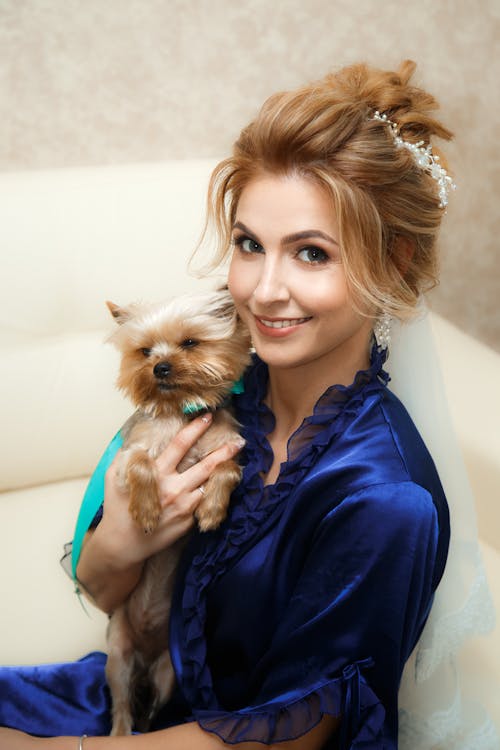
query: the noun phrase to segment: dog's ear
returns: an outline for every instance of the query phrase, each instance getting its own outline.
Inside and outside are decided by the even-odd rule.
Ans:
[[[217,316],[235,320],[236,316],[236,312],[233,300],[227,285],[219,287],[211,294],[211,312]]]
[[[126,307],[122,307],[110,301],[106,301],[106,305],[108,308],[111,314],[118,324],[121,325],[131,318],[132,314],[130,309]]]

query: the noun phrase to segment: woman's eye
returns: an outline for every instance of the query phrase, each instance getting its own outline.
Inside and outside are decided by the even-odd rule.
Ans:
[[[243,252],[248,253],[261,253],[263,250],[262,246],[254,240],[248,237],[239,237],[234,240],[235,244],[239,246]]]
[[[150,348],[142,348],[141,350],[142,354],[146,357],[148,357],[151,355],[152,349]]]
[[[189,338],[182,341],[181,346],[182,348],[186,349],[195,347],[199,343],[198,341],[194,339]]]
[[[298,253],[298,257],[299,259],[308,263],[321,263],[326,261],[330,258],[327,253],[319,247],[312,246],[310,247],[302,248]]]

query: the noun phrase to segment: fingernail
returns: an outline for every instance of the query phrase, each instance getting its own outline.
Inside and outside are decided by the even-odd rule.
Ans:
[[[233,445],[238,449],[236,450],[240,450],[245,446],[246,442],[241,436],[233,441]]]
[[[212,421],[213,416],[211,412],[207,412],[202,416],[201,417],[201,421],[202,421],[208,424]]]

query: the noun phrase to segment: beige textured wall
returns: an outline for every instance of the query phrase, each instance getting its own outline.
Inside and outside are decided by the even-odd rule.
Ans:
[[[0,0],[0,169],[7,170],[224,155],[239,130],[268,93],[320,76],[329,68],[362,59],[384,66],[393,66],[406,56],[419,62],[418,80],[442,101],[444,121],[456,132],[456,143],[448,151],[460,187],[451,202],[443,234],[443,274],[441,287],[432,294],[432,306],[457,324],[500,350],[500,275],[498,270],[500,225],[497,208],[499,172],[499,0],[384,0],[118,0]]]

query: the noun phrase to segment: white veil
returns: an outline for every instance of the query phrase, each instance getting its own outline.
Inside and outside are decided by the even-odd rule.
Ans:
[[[449,503],[452,529],[449,555],[445,573],[436,593],[432,610],[421,637],[404,671],[400,692],[400,750],[498,750],[499,742],[495,727],[482,707],[463,698],[458,656],[463,643],[470,635],[487,632],[493,628],[495,617],[479,549],[473,497],[448,408],[431,323],[424,309],[418,319],[410,324],[394,324],[388,369],[391,376],[390,386],[407,408],[433,457]]]

